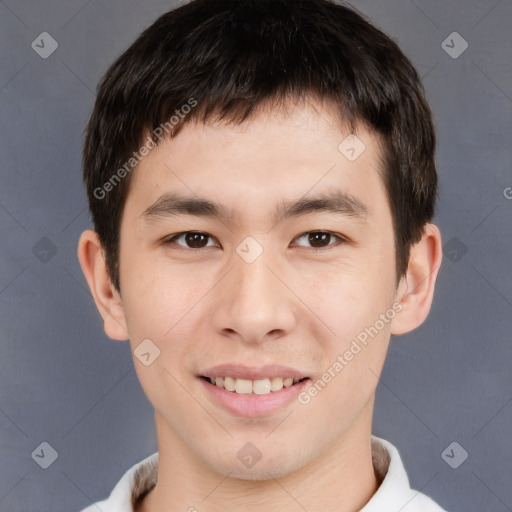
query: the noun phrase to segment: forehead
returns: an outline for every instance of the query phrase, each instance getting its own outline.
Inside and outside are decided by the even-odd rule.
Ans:
[[[305,197],[342,194],[368,214],[374,214],[379,202],[387,203],[382,176],[380,139],[360,124],[354,134],[337,119],[329,109],[315,103],[273,111],[265,111],[238,125],[220,121],[204,124],[193,121],[185,124],[180,133],[173,139],[165,139],[142,160],[133,172],[127,202],[136,207],[139,216],[164,196],[165,192],[178,194],[182,197],[209,199],[223,212],[239,220],[246,214],[249,218],[258,212],[258,217],[266,213],[273,221],[284,212],[285,204]]]

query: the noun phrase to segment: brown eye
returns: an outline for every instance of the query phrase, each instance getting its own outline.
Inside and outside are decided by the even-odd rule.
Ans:
[[[207,243],[208,235],[203,233],[195,232],[189,232],[184,235],[184,238],[187,244],[192,248],[202,248],[206,246],[205,243]]]
[[[326,243],[330,241],[332,235],[330,233],[320,232],[311,232],[313,233],[309,233],[308,240],[314,247],[319,247],[317,246],[323,247],[330,244]],[[319,244],[321,245],[316,245]]]
[[[194,249],[203,249],[212,245],[207,245],[209,241],[212,237],[206,233],[190,231],[186,232],[179,233],[171,237],[164,241],[164,245],[169,245],[176,244],[179,250]],[[183,243],[179,243],[180,239]]]
[[[312,248],[317,249],[321,249],[330,247],[334,243],[330,243],[333,238],[337,240],[334,241],[345,241],[344,238],[331,232],[327,231],[312,231],[299,236],[298,240],[307,238],[307,242]],[[304,245],[298,244],[302,246]]]

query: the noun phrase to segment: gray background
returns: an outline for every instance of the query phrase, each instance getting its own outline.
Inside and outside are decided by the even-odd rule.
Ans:
[[[2,238],[0,256],[0,511],[75,511],[107,495],[126,469],[156,449],[152,409],[137,381],[128,345],[110,340],[105,335],[76,258],[77,238],[90,224],[85,192],[81,183],[80,155],[83,130],[93,105],[95,86],[109,64],[156,18],[175,4],[170,1],[100,0],[6,0],[0,3],[0,230]],[[441,189],[437,220],[444,236],[445,256],[430,317],[420,329],[404,337],[394,338],[377,393],[373,432],[398,446],[413,486],[428,494],[449,510],[471,512],[512,511],[512,391],[510,330],[512,326],[512,199],[512,165],[511,0],[485,1],[362,0],[352,4],[398,41],[421,73],[435,117],[439,138],[438,161]],[[30,46],[46,30],[60,45],[48,59],[42,59]],[[446,52],[441,43],[455,30],[470,44],[456,60]],[[44,441],[58,451],[58,458],[45,470],[30,455]],[[461,40],[450,38],[445,44],[451,53],[462,50]],[[455,470],[447,464],[461,461],[465,449],[469,458]],[[442,459],[442,452],[455,440],[459,446]]]

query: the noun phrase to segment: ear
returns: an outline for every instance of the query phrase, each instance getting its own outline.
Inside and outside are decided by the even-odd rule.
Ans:
[[[103,319],[105,333],[111,338],[120,341],[125,341],[129,339],[125,315],[120,294],[115,288],[112,283],[109,275],[98,236],[96,232],[92,230],[86,230],[81,235],[78,243],[77,254],[81,267],[95,303],[98,310]]]
[[[429,314],[433,298],[436,279],[441,265],[442,257],[442,250],[441,235],[438,227],[433,224],[429,223],[424,228],[421,240],[411,247],[407,271],[400,281],[395,299],[402,304],[403,308],[391,323],[391,335],[400,335],[411,331],[421,325]]]

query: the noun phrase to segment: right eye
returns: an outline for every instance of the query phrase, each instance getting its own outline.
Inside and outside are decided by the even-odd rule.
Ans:
[[[169,237],[164,240],[163,245],[169,246],[167,245],[177,244],[177,250],[183,251],[192,250],[199,250],[204,249],[207,247],[211,247],[211,245],[205,245],[205,241],[207,243],[208,239],[212,239],[211,235],[203,232],[191,231],[187,231],[176,234]],[[181,239],[185,243],[183,244],[177,242]]]

